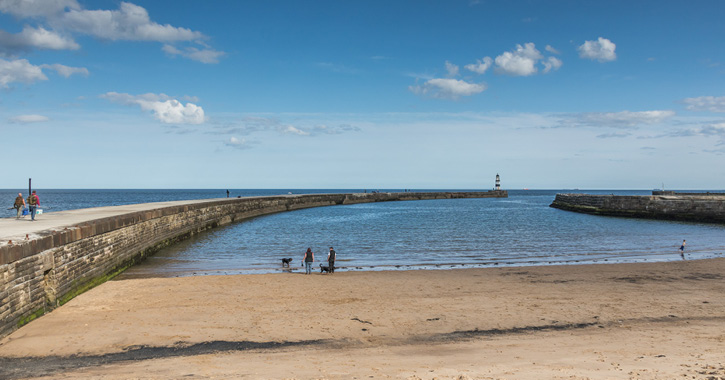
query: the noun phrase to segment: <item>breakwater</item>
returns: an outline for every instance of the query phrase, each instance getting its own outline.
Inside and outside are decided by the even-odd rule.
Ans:
[[[75,222],[63,224],[61,218],[53,228],[31,232],[20,237],[12,236],[12,244],[3,235],[0,244],[0,338],[33,319],[63,304],[82,292],[109,279],[162,248],[206,230],[257,216],[312,207],[378,202],[466,198],[503,198],[508,196],[507,191],[488,191],[484,192],[419,192],[287,195],[191,201],[168,202],[161,204],[134,205],[135,211],[130,212],[127,206],[105,207],[101,213],[98,209],[75,210]]]
[[[557,194],[550,207],[577,212],[600,215],[656,219],[716,223],[725,223],[725,195],[717,193],[660,195],[642,196],[573,194]]]

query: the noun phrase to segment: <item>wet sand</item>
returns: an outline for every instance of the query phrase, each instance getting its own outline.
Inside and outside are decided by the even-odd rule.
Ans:
[[[339,272],[333,275],[282,274],[131,279],[108,282],[84,294],[0,341],[0,378],[48,378],[159,379],[196,378],[295,379],[725,379],[725,258],[683,262],[383,272]]]

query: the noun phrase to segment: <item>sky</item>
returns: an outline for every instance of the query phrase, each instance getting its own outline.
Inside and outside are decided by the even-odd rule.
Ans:
[[[0,179],[0,188],[23,188],[31,177],[35,188],[181,188],[492,189],[497,173],[504,189],[725,189],[725,6],[722,1],[524,1],[486,0],[436,1],[212,1],[0,0],[0,163],[5,170]]]

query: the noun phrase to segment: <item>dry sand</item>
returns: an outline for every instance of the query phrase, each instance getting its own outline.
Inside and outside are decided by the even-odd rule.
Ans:
[[[146,379],[208,378],[279,379],[725,379],[725,258],[685,262],[383,272],[339,272],[333,275],[282,274],[114,280],[89,291],[0,341],[0,378],[28,378],[46,376],[53,378]]]

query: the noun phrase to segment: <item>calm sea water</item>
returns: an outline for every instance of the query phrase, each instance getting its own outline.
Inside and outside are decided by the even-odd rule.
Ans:
[[[174,276],[181,275],[270,273],[284,271],[301,272],[301,257],[310,246],[319,260],[325,260],[329,246],[334,246],[338,254],[337,265],[348,271],[367,270],[450,269],[448,268],[619,262],[662,261],[681,260],[678,249],[682,239],[687,239],[687,259],[721,257],[725,251],[725,226],[720,225],[593,216],[549,208],[557,192],[573,192],[568,190],[526,191],[511,190],[507,199],[467,199],[390,202],[313,208],[264,216],[212,230],[159,252],[141,264],[128,270],[123,276]],[[226,196],[225,190],[37,190],[46,212],[80,208],[174,200],[219,198]],[[362,189],[316,190],[277,189],[273,190],[230,190],[233,196],[267,195],[297,193],[358,192]],[[650,191],[589,191],[585,193],[648,195]],[[0,199],[9,199],[8,207],[19,190],[0,190]],[[293,257],[292,269],[282,269],[282,257]]]

